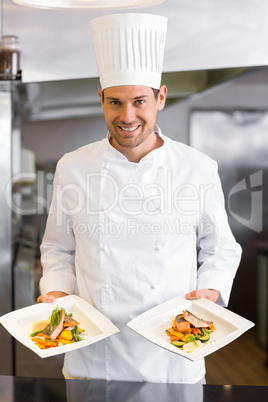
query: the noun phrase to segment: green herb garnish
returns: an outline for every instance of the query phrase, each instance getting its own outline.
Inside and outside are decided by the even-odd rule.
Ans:
[[[51,314],[50,321],[52,327],[57,326],[60,320],[60,312],[59,314],[60,309],[57,305],[53,310]]]
[[[60,320],[60,311],[63,310],[66,316],[67,314],[66,310],[61,307],[57,306],[53,309],[53,310],[51,314],[50,321],[52,327],[57,326]],[[68,315],[70,316],[71,316],[72,313]]]
[[[44,332],[41,330],[42,331],[37,331],[32,333],[31,335],[30,333],[30,337],[33,337],[40,333]]]

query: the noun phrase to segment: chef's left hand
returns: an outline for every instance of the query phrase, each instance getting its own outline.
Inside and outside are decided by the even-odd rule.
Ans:
[[[216,303],[220,295],[220,293],[218,290],[212,289],[203,289],[199,290],[195,290],[187,294],[186,293],[186,298],[190,300],[198,299],[200,298],[204,298]]]

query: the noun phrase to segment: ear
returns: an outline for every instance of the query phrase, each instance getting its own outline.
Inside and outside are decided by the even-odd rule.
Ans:
[[[164,108],[166,100],[167,92],[167,87],[164,85],[160,87],[158,98],[158,111],[160,111]]]

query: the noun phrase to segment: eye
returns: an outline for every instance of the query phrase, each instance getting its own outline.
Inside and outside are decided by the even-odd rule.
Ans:
[[[113,106],[117,106],[121,104],[122,103],[118,100],[114,99],[106,99],[107,104]]]
[[[137,100],[136,103],[137,105],[141,105],[144,104],[145,101],[141,99],[139,100]]]

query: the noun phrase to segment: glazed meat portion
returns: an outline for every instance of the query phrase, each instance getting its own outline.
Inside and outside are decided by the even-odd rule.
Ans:
[[[178,314],[175,318],[177,329],[179,332],[186,333],[184,334],[190,333],[190,323],[184,318],[183,314]]]
[[[208,327],[214,323],[211,321],[209,321],[203,320],[197,317],[193,314],[187,310],[183,310],[183,315],[184,319],[194,326],[195,328]]]
[[[209,327],[214,323],[211,321],[206,321],[197,317],[193,314],[187,310],[183,310],[182,314],[178,314],[175,318],[177,330],[182,333],[187,334],[191,333],[191,327],[198,328],[205,328]]]
[[[52,340],[57,338],[57,337],[63,329],[64,322],[65,316],[64,309],[60,310],[60,318],[59,323],[55,326],[50,325],[52,324],[48,324],[42,332],[43,334],[51,338]]]
[[[65,315],[63,325],[63,327],[67,327],[78,326],[79,324],[79,322],[74,319],[74,318],[67,315]]]

